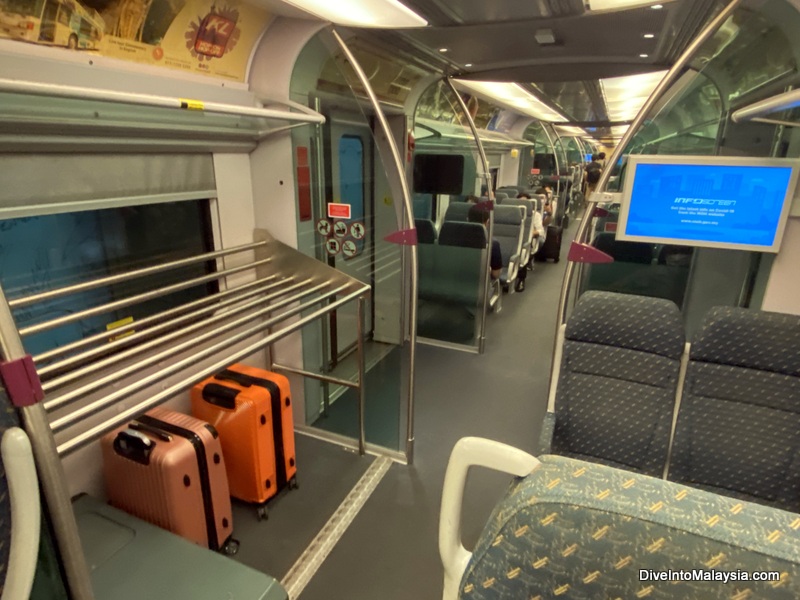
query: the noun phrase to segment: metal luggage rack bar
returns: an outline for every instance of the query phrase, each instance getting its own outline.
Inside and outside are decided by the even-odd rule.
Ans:
[[[61,459],[232,364],[262,350],[348,303],[358,302],[357,336],[358,378],[352,382],[273,362],[273,352],[269,352],[269,368],[356,389],[358,393],[359,451],[365,453],[364,402],[365,355],[364,350],[364,318],[369,286],[275,240],[264,230],[255,230],[254,243],[185,258],[33,294],[7,301],[0,286],[0,357],[5,364],[25,359],[22,338],[214,281],[225,281],[229,275],[255,270],[256,280],[173,307],[108,331],[100,332],[32,357],[45,400],[20,409],[31,440],[62,555],[81,551]],[[74,313],[18,328],[11,311],[82,292],[208,262],[249,251],[256,255],[247,263],[80,310]],[[167,379],[169,383],[130,407],[119,404]],[[78,561],[69,568],[79,580],[85,567]]]

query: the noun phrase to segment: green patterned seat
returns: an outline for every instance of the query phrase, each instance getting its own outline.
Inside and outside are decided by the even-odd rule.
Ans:
[[[560,456],[543,456],[539,467],[528,477],[516,480],[503,501],[496,507],[474,551],[461,580],[459,598],[473,600],[592,600],[611,599],[786,600],[800,598],[800,515],[742,501],[631,472]],[[779,581],[668,581],[640,580],[640,571],[679,573],[698,570],[708,577],[722,577],[721,573],[748,574],[758,571],[780,572]]]

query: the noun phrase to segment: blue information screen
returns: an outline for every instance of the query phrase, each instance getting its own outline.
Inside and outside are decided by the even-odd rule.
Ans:
[[[652,164],[637,164],[625,233],[634,236],[725,244],[755,245],[769,247],[774,244],[792,171],[791,166],[740,166],[718,165]]]

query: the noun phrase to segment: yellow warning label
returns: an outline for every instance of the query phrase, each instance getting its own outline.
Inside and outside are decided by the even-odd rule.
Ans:
[[[130,316],[108,324],[106,326],[107,332],[130,324],[134,322],[133,316]],[[132,329],[113,337],[109,338],[109,342],[117,340],[135,333],[135,330]]]
[[[189,99],[180,99],[181,104],[181,108],[189,110],[200,110],[200,111],[204,110],[204,104],[202,101]]]

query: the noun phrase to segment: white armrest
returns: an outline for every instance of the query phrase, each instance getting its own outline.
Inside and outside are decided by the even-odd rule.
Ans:
[[[11,510],[11,538],[6,579],[1,600],[18,600],[29,597],[32,587],[37,564],[40,536],[40,502],[37,475],[30,442],[27,435],[22,429],[14,427],[7,430],[4,435],[0,447],[8,485]]]
[[[528,475],[538,467],[540,463],[536,458],[521,450],[495,441],[473,437],[465,437],[457,442],[451,454],[444,481],[440,518],[439,537],[439,547],[445,573],[443,600],[455,600],[458,596],[458,587],[472,554],[463,547],[461,540],[461,519],[463,495],[469,468],[473,466],[481,466],[520,477]]]

